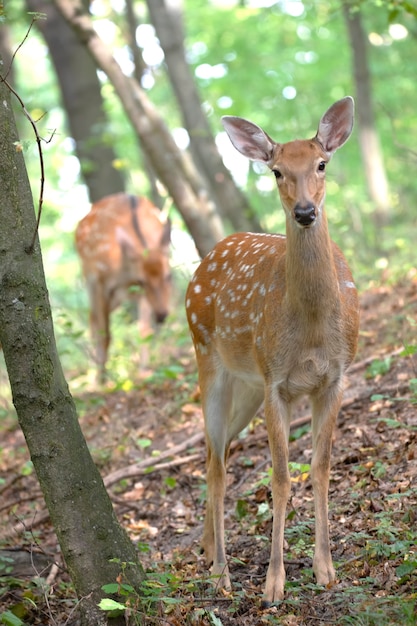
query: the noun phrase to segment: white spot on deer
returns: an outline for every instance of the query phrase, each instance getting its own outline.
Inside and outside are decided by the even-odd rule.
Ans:
[[[201,293],[202,288],[200,284],[196,284],[194,287],[194,292],[197,293]]]
[[[213,262],[208,265],[207,270],[209,272],[214,272],[216,270],[217,266],[217,262]]]
[[[191,315],[191,320],[193,324],[196,324],[198,318],[196,313],[194,311]]]

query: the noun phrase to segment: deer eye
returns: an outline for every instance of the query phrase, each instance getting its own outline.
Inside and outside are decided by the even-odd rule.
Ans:
[[[321,161],[318,166],[318,170],[320,171],[324,171],[326,167],[326,163],[325,161]]]
[[[280,179],[282,176],[281,172],[277,169],[273,169],[273,174],[274,174],[276,179]]]

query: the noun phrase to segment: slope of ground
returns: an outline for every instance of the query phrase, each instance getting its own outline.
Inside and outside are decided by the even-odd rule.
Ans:
[[[142,559],[154,583],[149,587],[148,618],[141,621],[140,614],[146,607],[132,609],[129,624],[211,624],[215,626],[277,624],[300,626],[327,624],[416,624],[417,552],[416,546],[417,478],[417,355],[413,354],[417,316],[417,278],[405,284],[371,290],[362,296],[361,348],[348,376],[348,384],[334,442],[330,491],[330,533],[339,582],[327,590],[314,585],[312,558],[314,536],[312,491],[309,470],[311,443],[307,406],[299,406],[291,434],[290,455],[293,484],[286,529],[287,557],[286,599],[278,606],[262,612],[260,602],[268,561],[271,526],[268,446],[262,413],[234,444],[230,455],[226,504],[227,547],[234,590],[229,594],[215,595],[199,545],[204,515],[205,453],[193,355],[190,346],[177,351],[178,375],[174,378],[156,376],[133,390],[91,394],[78,398],[82,428],[94,458],[100,468],[120,520],[142,552]],[[35,476],[31,473],[23,437],[15,423],[2,430],[0,469],[3,482],[0,486],[0,607],[16,607],[26,624],[76,624],[75,602]],[[152,603],[152,594],[168,599]]]

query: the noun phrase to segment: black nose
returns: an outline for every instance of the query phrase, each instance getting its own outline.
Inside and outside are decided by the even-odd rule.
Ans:
[[[312,224],[316,218],[316,211],[314,205],[305,205],[307,206],[296,205],[294,212],[295,219],[300,225],[304,226],[308,226]]]
[[[157,324],[162,324],[165,320],[168,314],[167,312],[159,312],[155,313],[155,320]]]

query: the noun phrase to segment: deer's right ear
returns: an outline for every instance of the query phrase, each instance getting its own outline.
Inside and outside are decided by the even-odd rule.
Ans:
[[[274,151],[275,143],[259,126],[243,118],[231,116],[223,116],[222,123],[232,143],[236,149],[249,159],[267,163],[271,160]]]

